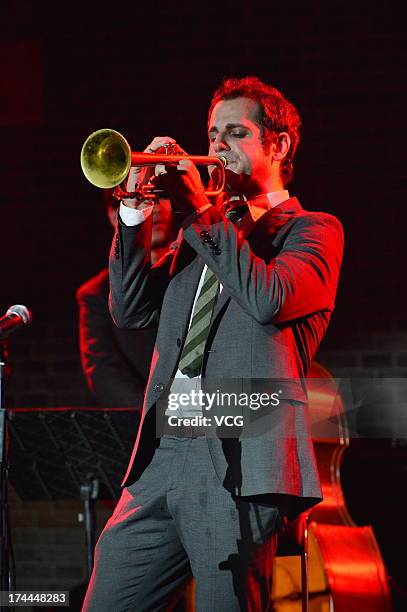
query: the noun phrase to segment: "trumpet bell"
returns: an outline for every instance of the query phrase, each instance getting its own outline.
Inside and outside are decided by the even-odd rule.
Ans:
[[[125,138],[117,131],[110,129],[100,129],[89,136],[84,143],[82,148],[80,157],[82,170],[88,180],[97,187],[102,188],[111,188],[120,184],[126,177],[129,172],[131,165],[131,149]]]

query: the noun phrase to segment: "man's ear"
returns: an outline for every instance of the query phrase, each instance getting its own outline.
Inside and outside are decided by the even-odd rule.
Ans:
[[[287,155],[290,148],[291,142],[291,138],[287,132],[280,132],[277,136],[277,138],[273,144],[274,151],[273,152],[273,159],[277,161],[282,161]]]

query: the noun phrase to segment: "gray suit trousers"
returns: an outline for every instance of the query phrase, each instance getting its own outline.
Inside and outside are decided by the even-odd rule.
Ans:
[[[271,567],[277,544],[277,540],[290,504],[290,496],[265,495],[250,497],[235,497],[223,487],[214,470],[205,437],[184,438],[163,436],[150,464],[135,483],[125,488],[115,510],[100,537],[95,550],[95,565],[82,611],[91,612],[151,612],[164,609],[193,574],[196,581],[196,612],[266,611],[270,604],[271,580]]]

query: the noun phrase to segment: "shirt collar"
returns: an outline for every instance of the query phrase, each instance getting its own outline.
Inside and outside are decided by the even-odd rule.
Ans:
[[[269,210],[277,206],[288,199],[290,198],[288,190],[279,190],[277,191],[271,192],[257,196],[249,200],[243,199],[247,201],[249,212],[250,213],[245,215],[239,225],[239,233],[244,236],[247,236],[257,221]],[[231,200],[235,198],[232,196]],[[236,198],[239,199],[238,195]]]
[[[253,198],[247,202],[250,214],[254,222],[255,222],[268,210],[277,206],[289,198],[289,192],[286,190],[278,190],[280,191],[271,192],[257,196],[258,197]]]

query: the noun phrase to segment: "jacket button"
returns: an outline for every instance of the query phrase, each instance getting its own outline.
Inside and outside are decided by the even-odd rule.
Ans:
[[[176,341],[178,347],[181,347],[182,341],[180,340],[182,339],[178,337]]]
[[[220,248],[218,248],[214,249],[215,256],[216,255],[220,255],[222,251],[221,250]]]
[[[160,392],[164,390],[164,385],[161,383],[157,383],[159,384],[155,384],[153,388],[154,391]]]
[[[209,235],[208,231],[203,230],[203,231],[200,232],[200,237],[203,238],[208,237]]]

